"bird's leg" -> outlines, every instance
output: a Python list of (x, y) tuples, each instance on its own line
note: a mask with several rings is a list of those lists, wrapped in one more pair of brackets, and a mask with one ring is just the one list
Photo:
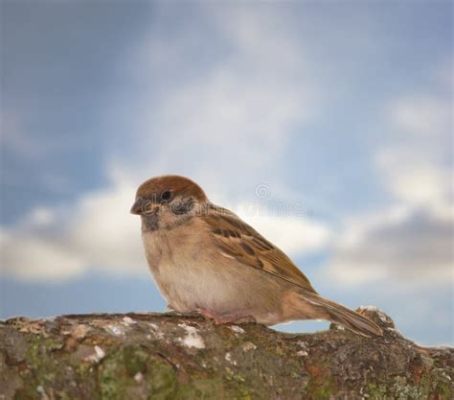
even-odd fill
[(198, 308), (197, 311), (206, 318), (213, 320), (216, 325), (234, 323), (247, 323), (256, 322), (255, 318), (249, 314), (241, 310), (234, 311), (232, 312), (218, 313), (212, 310), (204, 308)]

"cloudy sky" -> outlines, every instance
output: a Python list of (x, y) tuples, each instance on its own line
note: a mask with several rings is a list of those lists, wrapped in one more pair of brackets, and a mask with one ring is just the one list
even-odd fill
[[(1, 1), (1, 223), (0, 316), (46, 316), (74, 312), (163, 310), (165, 306), (150, 277), (142, 251), (138, 219), (128, 213), (137, 185), (150, 176), (171, 173), (186, 175), (200, 183), (213, 202), (231, 208), (291, 255), (321, 294), (352, 307), (373, 303), (391, 315), (402, 333), (423, 344), (454, 344), (453, 203), (452, 171), (453, 167), (453, 4), (448, 1), (339, 1), (313, 2), (209, 2)], [(296, 322), (278, 329), (301, 331), (326, 326)]]

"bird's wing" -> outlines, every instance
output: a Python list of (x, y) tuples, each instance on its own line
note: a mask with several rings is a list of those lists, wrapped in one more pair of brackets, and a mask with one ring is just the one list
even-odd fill
[(215, 244), (225, 256), (236, 259), (240, 263), (246, 267), (252, 267), (273, 275), (310, 291), (315, 292), (306, 276), (299, 270), (285, 253), (276, 247), (251, 227), (230, 211), (213, 205), (211, 205), (208, 213), (205, 213), (202, 217), (207, 224), (214, 238)]

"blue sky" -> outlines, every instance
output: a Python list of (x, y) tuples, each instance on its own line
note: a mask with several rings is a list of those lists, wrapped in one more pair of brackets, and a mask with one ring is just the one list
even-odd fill
[[(453, 145), (452, 4), (447, 1), (401, 1), (377, 2), (189, 2), (1, 2), (1, 226), (0, 315), (44, 316), (70, 312), (162, 310), (165, 305), (150, 279), (141, 246), (138, 220), (128, 213), (137, 185), (148, 177), (168, 173), (184, 174), (199, 182), (214, 202), (230, 207), (290, 254), (322, 294), (353, 307), (373, 303), (391, 315), (403, 333), (424, 344), (454, 344), (453, 244)], [(285, 330), (313, 329), (314, 323), (285, 325)]]

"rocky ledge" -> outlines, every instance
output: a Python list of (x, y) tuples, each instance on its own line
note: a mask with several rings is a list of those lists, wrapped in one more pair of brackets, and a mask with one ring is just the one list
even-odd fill
[(424, 348), (403, 337), (395, 328), (391, 319), (380, 311), (369, 308), (360, 310), (385, 328), (385, 337), (364, 338), (333, 326), (329, 330), (308, 334), (284, 334), (256, 324), (218, 326), (198, 316), (150, 313), (67, 315), (49, 319), (37, 319), (15, 318), (0, 322), (0, 399), (264, 399), (454, 399), (454, 348)]

